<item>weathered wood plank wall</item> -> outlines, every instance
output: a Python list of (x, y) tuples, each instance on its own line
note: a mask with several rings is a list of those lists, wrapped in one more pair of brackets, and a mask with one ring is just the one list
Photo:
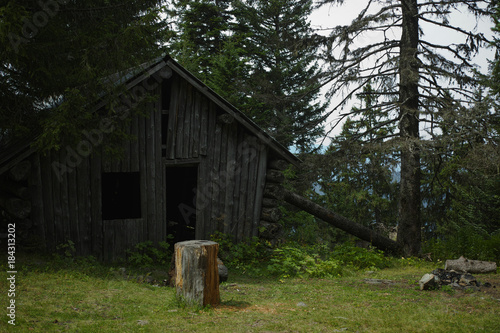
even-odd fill
[(172, 80), (171, 99), (168, 107), (169, 113), (166, 153), (166, 160), (178, 160), (186, 159), (186, 163), (198, 162), (197, 213), (196, 238), (207, 239), (216, 231), (232, 234), (238, 240), (257, 235), (262, 193), (264, 184), (267, 149), (250, 133), (231, 118), (218, 120), (225, 112), (187, 82), (174, 74)]

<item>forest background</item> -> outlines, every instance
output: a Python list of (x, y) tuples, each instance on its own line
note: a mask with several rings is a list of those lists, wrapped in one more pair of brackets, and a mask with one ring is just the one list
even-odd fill
[[(106, 93), (118, 96), (124, 89), (101, 79), (167, 53), (272, 135), (283, 145), (297, 153), (304, 162), (301, 167), (287, 170), (287, 187), (358, 223), (387, 234), (395, 228), (406, 255), (417, 255), (427, 251), (438, 257), (464, 255), (477, 259), (500, 260), (500, 163), (498, 97), (500, 92), (498, 52), (499, 2), (486, 0), (419, 1), (415, 0), (386, 1), (370, 0), (359, 2), (357, 14), (350, 23), (336, 24), (335, 11), (350, 1), (261, 0), (133, 1), (49, 1), (2, 1), (0, 8), (1, 75), (0, 84), (0, 147), (38, 132), (39, 149), (57, 149), (67, 143), (77, 142), (82, 128), (92, 128), (98, 120), (85, 110), (86, 101)], [(290, 206), (283, 206), (282, 239), (303, 244), (333, 244), (349, 240), (349, 236)], [(489, 23), (490, 32), (454, 25), (450, 17), (458, 13), (469, 13), (469, 17)], [(439, 44), (426, 36), (424, 24), (443, 32), (452, 31), (461, 38)], [(314, 30), (310, 20), (313, 10), (328, 10), (332, 21), (329, 26)], [(487, 66), (479, 67), (474, 63), (475, 56), (487, 47), (493, 51)], [(124, 137), (122, 132), (115, 131), (109, 141), (110, 147)], [(332, 135), (332, 119), (342, 120)]]

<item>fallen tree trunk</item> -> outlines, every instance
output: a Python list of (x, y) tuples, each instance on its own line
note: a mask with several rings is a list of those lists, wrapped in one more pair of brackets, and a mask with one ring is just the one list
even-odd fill
[(452, 270), (460, 272), (469, 273), (487, 273), (496, 272), (497, 268), (496, 262), (492, 262), (475, 260), (471, 260), (464, 258), (462, 255), (459, 259), (453, 260), (446, 260), (445, 265), (445, 270)]
[(353, 222), (346, 218), (324, 208), (313, 202), (290, 191), (285, 191), (284, 196), (285, 201), (315, 216), (328, 223), (361, 239), (369, 242), (374, 246), (382, 250), (393, 253), (399, 252), (401, 248), (397, 242), (385, 237), (366, 227), (357, 223)]

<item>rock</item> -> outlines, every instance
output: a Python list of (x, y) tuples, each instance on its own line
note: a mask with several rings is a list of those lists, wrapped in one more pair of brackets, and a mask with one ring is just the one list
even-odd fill
[(228, 270), (226, 266), (225, 266), (220, 258), (217, 258), (218, 267), (219, 279), (219, 283), (226, 282), (228, 279)]
[(364, 279), (365, 284), (366, 283), (373, 284), (384, 284), (388, 285), (396, 283), (395, 282), (391, 280), (383, 279)]
[(425, 274), (421, 279), (419, 282), (420, 288), (420, 290), (427, 290), (436, 288), (438, 285), (438, 284), (435, 278), (436, 276), (433, 274)]
[[(472, 275), (468, 273), (460, 273), (453, 270), (439, 269), (432, 270), (432, 274), (428, 274), (424, 275), (424, 276), (420, 282), (421, 290), (425, 290), (433, 288), (438, 288), (442, 286), (449, 286), (455, 289), (466, 290), (478, 291), (481, 286), (487, 287), (488, 285), (491, 286), (491, 284), (487, 282), (483, 284), (479, 281)], [(431, 275), (434, 277), (431, 281), (430, 277)], [(426, 287), (426, 284), (429, 284), (429, 287)]]
[(460, 279), (460, 283), (462, 283), (466, 285), (472, 285), (477, 286), (478, 283), (474, 276), (473, 276), (470, 274), (463, 274)]
[(307, 305), (303, 302), (298, 302), (297, 305), (299, 307), (307, 307)]

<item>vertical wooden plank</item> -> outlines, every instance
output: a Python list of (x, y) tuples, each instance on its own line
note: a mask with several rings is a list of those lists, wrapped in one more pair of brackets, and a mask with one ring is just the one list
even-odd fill
[(224, 214), (225, 212), (224, 221), (224, 234), (232, 234), (233, 220), (233, 214), (235, 198), (234, 199), (235, 183), (236, 157), (237, 143), (237, 124), (228, 128), (228, 136), (226, 145), (227, 149), (227, 161), (225, 166), (226, 170), (226, 186), (225, 203)]
[[(220, 209), (220, 204), (219, 198), (221, 182), (220, 178), (221, 176), (219, 170), (221, 156), (222, 136), (222, 129), (220, 125), (215, 123), (215, 130), (213, 139), (214, 143), (214, 148), (212, 153), (211, 164), (211, 180), (213, 189), (211, 199), (211, 209), (212, 207), (210, 222), (207, 226), (207, 237), (214, 233), (217, 229), (217, 221), (222, 217), (222, 213)], [(214, 109), (214, 116), (216, 116), (216, 113)]]
[(169, 116), (168, 125), (167, 136), (166, 159), (175, 159), (175, 140), (177, 117), (178, 112), (179, 96), (179, 91), (180, 79), (175, 75), (175, 80), (173, 79), (171, 91), (171, 97), (169, 109)]
[(246, 208), (246, 198), (248, 193), (249, 174), (248, 176), (249, 169), (250, 155), (246, 151), (248, 148), (246, 140), (248, 140), (247, 136), (243, 134), (240, 141), (240, 145), (246, 142), (243, 146), (240, 146), (239, 157), (238, 162), (241, 166), (240, 179), (239, 193), (237, 213), (238, 229), (237, 234), (237, 238), (240, 242), (245, 239), (245, 230)]
[(209, 147), (207, 153), (207, 158), (206, 160), (208, 164), (207, 172), (209, 173), (208, 177), (208, 181), (206, 191), (207, 208), (205, 212), (204, 238), (209, 238), (212, 228), (212, 224), (213, 218), (212, 213), (214, 209), (212, 201), (216, 185), (212, 179), (213, 175), (213, 166), (215, 158), (216, 140), (216, 114), (215, 105), (211, 102), (208, 107), (208, 143)]
[(78, 230), (81, 255), (87, 256), (92, 254), (91, 231), (91, 221), (89, 218), (91, 215), (89, 191), (90, 186), (89, 181), (91, 181), (89, 168), (90, 166), (90, 158), (85, 158), (82, 162), (77, 171), (77, 196)]
[(45, 222), (45, 215), (43, 199), (44, 198), (41, 168), (42, 165), (39, 153), (35, 153), (32, 157), (31, 164), (32, 162), (31, 174), (31, 178), (30, 191), (32, 194), (32, 210), (31, 217), (35, 232), (40, 238), (46, 242), (47, 238)]
[(104, 221), (103, 226), (103, 232), (104, 236), (103, 241), (103, 255), (104, 261), (109, 262), (110, 262), (114, 261), (114, 257), (115, 241), (114, 228), (113, 221)]
[(112, 250), (111, 248), (112, 253), (113, 261), (115, 261), (119, 258), (124, 256), (127, 245), (127, 233), (129, 229), (129, 225), (128, 220), (124, 219), (122, 220), (116, 220), (110, 221), (111, 226), (112, 225), (114, 237), (114, 244)]
[(200, 135), (200, 154), (203, 155), (207, 155), (208, 146), (210, 137), (209, 139), (208, 129), (209, 125), (208, 123), (209, 103), (208, 99), (203, 96), (202, 97), (200, 101), (201, 105), (201, 112)]
[[(63, 227), (63, 232), (64, 236), (63, 241), (65, 243), (71, 238), (70, 227), (71, 218), (70, 220), (68, 205), (69, 207), (68, 192), (68, 179), (70, 174), (74, 176), (75, 168), (73, 168), (70, 172), (66, 173), (63, 177), (63, 181), (60, 182), (61, 207), (62, 215), (61, 223)], [(64, 152), (60, 151), (61, 160), (66, 160), (66, 156)]]
[(131, 170), (131, 147), (132, 143), (131, 134), (131, 130), (132, 122), (130, 118), (128, 121), (127, 119), (124, 125), (124, 132), (126, 137), (123, 141), (123, 157), (121, 161), (120, 162), (120, 171), (123, 172), (130, 172)]
[(156, 113), (156, 105), (149, 105), (150, 112), (149, 113), (149, 118), (146, 122), (146, 141), (147, 139), (146, 148), (146, 159), (147, 163), (146, 168), (146, 180), (148, 188), (147, 194), (147, 211), (148, 239), (154, 240), (157, 238), (156, 221), (155, 222), (156, 214), (156, 206), (155, 202), (156, 198), (155, 196), (156, 190), (155, 181), (156, 175), (155, 152), (155, 137), (154, 128)]
[(56, 178), (55, 172), (61, 173), (59, 168), (53, 168), (53, 165), (51, 164), (52, 158), (51, 160), (52, 153), (48, 152), (47, 154), (40, 157), (41, 167), (42, 193), (43, 196), (42, 199), (44, 210), (44, 216), (46, 235), (46, 245), (49, 250), (54, 251), (56, 242), (55, 233), (55, 216), (53, 198), (53, 182), (52, 177)]
[[(64, 241), (64, 231), (63, 218), (62, 207), (61, 188), (61, 184), (64, 180), (65, 176), (67, 172), (63, 173), (59, 173), (59, 177), (51, 177), (52, 183), (52, 189), (53, 189), (51, 201), (54, 211), (54, 245), (56, 246), (60, 244)], [(62, 164), (66, 161), (62, 158), (62, 163), (59, 152), (51, 151), (52, 160)]]
[(182, 158), (183, 149), (183, 145), (188, 143), (183, 142), (184, 136), (183, 138), (184, 128), (184, 120), (186, 109), (186, 95), (187, 83), (183, 78), (180, 85), (178, 105), (177, 124), (177, 130), (175, 136), (175, 158)]
[(193, 88), (191, 84), (187, 84), (186, 89), (186, 93), (184, 122), (183, 139), (182, 158), (187, 158), (191, 157), (191, 152), (190, 150), (192, 134), (191, 133), (192, 111), (193, 103)]
[[(157, 241), (164, 241), (166, 238), (166, 232), (165, 228), (166, 222), (164, 211), (165, 204), (164, 202), (163, 189), (162, 185), (165, 174), (162, 167), (162, 140), (161, 136), (162, 130), (161, 126), (162, 112), (161, 96), (156, 101), (155, 117), (154, 122), (155, 120), (155, 150), (154, 154), (155, 172), (155, 177), (153, 180), (155, 183), (155, 192), (154, 194), (155, 198), (154, 203), (156, 203), (155, 218)], [(157, 90), (158, 96), (160, 96), (161, 88), (160, 86)]]
[(141, 214), (143, 219), (142, 232), (143, 240), (146, 240), (148, 236), (148, 218), (147, 214), (148, 208), (148, 192), (147, 171), (146, 146), (147, 142), (146, 137), (146, 118), (140, 115), (138, 124), (139, 152), (140, 179), (141, 203)]
[(202, 158), (198, 167), (198, 180), (196, 198), (196, 216), (195, 239), (204, 239), (204, 227), (207, 223), (206, 218), (207, 214), (206, 213), (207, 209), (209, 209), (208, 205), (208, 201), (207, 192), (209, 189), (210, 182), (209, 175), (209, 169), (210, 165), (208, 162), (206, 157)]
[(111, 157), (104, 155), (104, 149), (101, 149), (102, 153), (101, 155), (102, 165), (102, 172), (107, 172), (105, 173), (112, 172), (113, 172), (112, 163)]
[(258, 162), (259, 154), (257, 142), (256, 137), (251, 137), (248, 141), (250, 145), (247, 153), (249, 161), (248, 164), (248, 187), (246, 199), (245, 210), (245, 215), (244, 224), (245, 222), (244, 237), (249, 239), (253, 233), (253, 223), (255, 200), (255, 194), (257, 186), (257, 176), (258, 168), (259, 160)]
[(104, 232), (102, 216), (102, 162), (100, 149), (91, 155), (90, 164), (90, 204), (91, 232), (92, 253), (96, 258), (103, 259), (104, 257)]
[(127, 245), (125, 249), (126, 252), (126, 250), (130, 250), (134, 248), (136, 244), (140, 243), (139, 236), (139, 231), (141, 227), (140, 219), (130, 219), (130, 220), (123, 221), (127, 223), (126, 229)]
[(219, 181), (219, 194), (218, 201), (219, 205), (218, 212), (219, 210), (219, 215), (217, 223), (216, 230), (220, 232), (224, 232), (225, 212), (225, 204), (227, 188), (228, 187), (227, 180), (227, 159), (228, 147), (229, 127), (232, 125), (222, 125), (221, 143), (220, 162), (218, 172), (220, 176)]
[(266, 172), (267, 168), (267, 160), (268, 156), (267, 147), (261, 144), (260, 148), (259, 155), (257, 179), (257, 187), (255, 193), (255, 203), (253, 217), (253, 221), (252, 236), (258, 236), (259, 232), (258, 228), (259, 228), (263, 197), (263, 193), (265, 185)]
[(138, 127), (139, 122), (138, 118), (142, 116), (138, 115), (137, 115), (133, 117), (131, 124), (131, 134), (132, 138), (130, 155), (131, 163), (131, 172), (139, 172), (139, 144)]
[(196, 90), (193, 95), (194, 104), (193, 107), (193, 127), (191, 131), (192, 135), (191, 143), (192, 145), (191, 149), (192, 153), (192, 157), (195, 158), (199, 156), (200, 146), (200, 127), (201, 105), (201, 94)]
[(79, 233), (78, 218), (79, 202), (78, 198), (77, 177), (84, 159), (83, 157), (81, 161), (71, 172), (67, 172), (67, 176), (62, 183), (63, 210), (64, 212), (64, 222), (66, 226), (66, 232), (65, 236), (73, 241), (78, 255), (79, 255), (83, 252), (82, 244)]

